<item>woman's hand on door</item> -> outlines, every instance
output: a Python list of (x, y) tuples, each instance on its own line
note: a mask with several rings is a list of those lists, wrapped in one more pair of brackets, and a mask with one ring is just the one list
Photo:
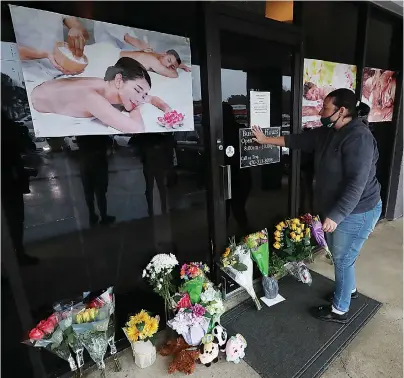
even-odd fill
[(254, 141), (260, 144), (266, 144), (267, 142), (267, 138), (264, 134), (262, 130), (259, 126), (252, 126), (251, 128), (255, 138), (253, 138)]

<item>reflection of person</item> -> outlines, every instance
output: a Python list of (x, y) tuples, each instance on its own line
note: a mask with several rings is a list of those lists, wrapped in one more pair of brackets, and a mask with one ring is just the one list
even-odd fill
[(252, 181), (250, 169), (240, 169), (240, 160), (239, 129), (244, 126), (236, 122), (232, 106), (228, 103), (222, 103), (223, 120), (224, 142), (225, 146), (233, 146), (235, 151), (234, 156), (226, 158), (227, 162), (225, 162), (231, 166), (231, 178), (232, 198), (226, 201), (226, 217), (228, 222), (231, 210), (233, 216), (237, 223), (241, 233), (244, 235), (249, 232), (249, 224), (246, 209), (246, 205), (252, 186)]
[[(31, 94), (31, 98), (34, 109), (42, 113), (52, 113), (75, 117), (95, 117), (108, 126), (126, 133), (138, 133), (144, 131), (144, 125), (140, 110), (140, 106), (145, 103), (150, 103), (164, 112), (168, 112), (172, 110), (164, 101), (157, 97), (148, 95), (151, 85), (150, 76), (141, 64), (132, 58), (121, 58), (115, 65), (108, 68), (103, 79), (87, 77), (57, 79), (46, 82), (34, 88)], [(112, 105), (121, 105), (129, 113), (129, 117), (123, 114)]]
[(161, 211), (163, 214), (167, 213), (167, 195), (166, 182), (167, 174), (171, 168), (172, 164), (173, 150), (173, 135), (164, 133), (162, 134), (143, 134), (137, 135), (134, 139), (134, 145), (138, 147), (143, 165), (143, 171), (146, 189), (145, 194), (148, 207), (148, 213), (151, 218), (154, 214), (154, 202), (153, 198), (154, 182), (155, 180), (156, 182), (160, 197)]
[[(82, 56), (85, 43), (89, 36), (87, 31), (81, 24), (76, 17), (65, 16), (55, 13), (36, 10), (18, 6), (11, 8), (13, 23), (21, 61), (44, 59), (43, 62), (47, 68), (55, 69), (65, 74), (74, 74), (67, 71), (56, 63), (53, 54), (53, 50), (56, 42), (64, 41), (63, 30), (63, 23), (69, 29), (68, 34), (68, 45), (73, 54), (79, 57)], [(55, 75), (59, 72), (54, 71)]]
[(87, 206), (89, 213), (89, 222), (91, 226), (96, 225), (100, 219), (95, 212), (94, 197), (96, 197), (98, 209), (101, 217), (101, 224), (106, 225), (113, 223), (116, 218), (107, 214), (107, 202), (106, 195), (108, 187), (108, 166), (107, 151), (112, 141), (109, 136), (101, 135), (94, 136), (77, 136), (76, 139), (79, 147), (80, 161), (80, 173)]
[(29, 171), (25, 168), (21, 157), (21, 153), (25, 152), (31, 148), (32, 142), (27, 133), (23, 133), (23, 127), (10, 120), (2, 109), (1, 124), (1, 138), (2, 146), (1, 150), (2, 154), (1, 163), (1, 198), (5, 217), (7, 221), (14, 250), (17, 256), (19, 263), (23, 265), (28, 264), (36, 264), (40, 260), (26, 254), (23, 243), (24, 227), (24, 206), (23, 193), (30, 193), (29, 186)]
[(327, 235), (328, 243), (333, 256), (335, 271), (335, 290), (331, 306), (316, 308), (316, 317), (322, 320), (341, 323), (346, 323), (351, 299), (357, 297), (357, 291), (355, 277), (355, 262), (364, 243), (374, 228), (381, 214), (382, 205), (380, 197), (380, 186), (376, 177), (376, 165), (379, 155), (376, 142), (368, 128), (357, 116), (355, 93), (347, 89), (339, 89), (330, 93), (325, 99), (321, 113), (321, 122), (325, 126), (309, 132), (276, 138), (267, 138), (258, 127), (253, 127), (256, 141), (263, 144), (271, 144), (315, 152), (315, 173), (316, 177), (315, 194), (315, 203), (324, 220), (323, 228)]
[(363, 90), (362, 93), (364, 100), (367, 100), (371, 108), (369, 116), (370, 120), (375, 122), (385, 120), (391, 120), (392, 118), (393, 109), (396, 87), (396, 79), (393, 71), (374, 70), (370, 69), (366, 73), (364, 80)]

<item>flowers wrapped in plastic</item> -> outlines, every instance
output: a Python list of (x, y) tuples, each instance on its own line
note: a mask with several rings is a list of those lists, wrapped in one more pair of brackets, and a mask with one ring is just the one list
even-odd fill
[(205, 274), (209, 272), (209, 267), (205, 264), (196, 262), (192, 262), (189, 264), (182, 264), (180, 275), (181, 275), (181, 279), (185, 281), (181, 287), (179, 291), (188, 293), (192, 304), (199, 303), (204, 283), (207, 280)]
[(165, 312), (167, 317), (167, 312), (170, 307), (171, 309), (172, 300), (171, 298), (175, 291), (175, 287), (172, 282), (172, 272), (174, 267), (178, 265), (178, 262), (176, 258), (173, 254), (159, 254), (154, 256), (150, 262), (146, 267), (143, 272), (142, 277), (147, 279), (152, 287), (154, 292), (163, 297), (165, 305)]
[(252, 259), (255, 261), (260, 271), (263, 276), (262, 281), (265, 297), (269, 299), (274, 299), (278, 294), (278, 283), (276, 279), (272, 277), (269, 277), (269, 256), (268, 237), (268, 233), (266, 229), (262, 230), (262, 231), (249, 235), (245, 237), (245, 243), (247, 247), (250, 251)]
[(135, 364), (142, 369), (149, 367), (156, 361), (156, 348), (154, 345), (154, 337), (158, 331), (160, 318), (159, 316), (152, 317), (147, 311), (142, 310), (137, 314), (133, 316), (130, 316), (124, 328), (122, 328), (132, 347), (133, 355), (135, 359)]
[(306, 265), (302, 262), (290, 262), (284, 265), (287, 272), (293, 276), (299, 281), (310, 286), (312, 282), (312, 278), (309, 270)]
[(83, 306), (82, 297), (74, 301), (70, 300), (58, 302), (53, 306), (55, 311), (56, 311), (60, 320), (59, 325), (61, 328), (69, 346), (76, 356), (76, 360), (78, 371), (78, 376), (82, 376), (83, 373), (82, 368), (84, 364), (83, 351), (84, 353), (84, 347), (74, 332), (72, 326), (73, 313), (73, 309), (78, 306)]
[(236, 245), (233, 239), (221, 258), (221, 269), (227, 274), (239, 285), (245, 289), (252, 298), (258, 310), (261, 310), (262, 307), (257, 297), (253, 287), (253, 265), (249, 249), (244, 245)]
[(110, 315), (107, 332), (108, 344), (110, 348), (110, 353), (113, 358), (115, 366), (115, 371), (121, 371), (121, 366), (119, 360), (117, 356), (117, 349), (115, 343), (115, 296), (113, 292), (113, 287), (111, 286), (105, 290), (99, 291), (94, 293), (88, 292), (83, 293), (84, 301), (87, 305), (88, 308), (97, 308), (101, 307), (105, 304), (108, 304), (110, 307)]
[(332, 255), (327, 244), (322, 224), (319, 216), (314, 217), (310, 214), (305, 214), (305, 215), (301, 217), (303, 222), (309, 226), (311, 230), (311, 233), (319, 246), (323, 248), (326, 252), (327, 256), (330, 260), (333, 265), (333, 262)]
[(206, 310), (204, 307), (198, 304), (196, 304), (190, 308), (181, 308), (172, 319), (167, 322), (168, 326), (182, 336), (188, 345), (197, 346), (201, 343), (203, 336), (207, 333), (211, 319), (205, 316)]
[(111, 303), (106, 303), (101, 300), (97, 299), (97, 307), (92, 307), (90, 308), (84, 305), (79, 306), (73, 309), (73, 320), (72, 327), (75, 334), (79, 340), (87, 350), (92, 360), (96, 363), (98, 368), (101, 372), (101, 376), (105, 378), (105, 366), (104, 359), (108, 346), (108, 338), (107, 333), (111, 311)]
[(71, 371), (76, 372), (77, 370), (77, 366), (73, 357), (71, 354), (66, 337), (64, 337), (62, 329), (59, 324), (60, 320), (58, 313), (54, 313), (46, 319), (39, 322), (29, 333), (28, 339), (22, 342), (25, 344), (45, 349), (63, 359), (67, 361), (69, 364)]

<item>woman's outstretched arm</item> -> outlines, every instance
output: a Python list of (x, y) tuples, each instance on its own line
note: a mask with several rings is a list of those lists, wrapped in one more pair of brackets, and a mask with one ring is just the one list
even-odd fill
[(95, 91), (85, 97), (85, 106), (87, 111), (106, 125), (124, 133), (139, 133), (144, 132), (144, 126), (142, 118), (135, 114), (132, 110), (130, 117), (128, 117), (115, 108), (103, 97)]

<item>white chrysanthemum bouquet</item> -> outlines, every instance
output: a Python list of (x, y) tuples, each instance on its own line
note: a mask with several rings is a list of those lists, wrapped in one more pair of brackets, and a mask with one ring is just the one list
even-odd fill
[(143, 272), (143, 278), (146, 278), (149, 282), (149, 283), (153, 288), (154, 292), (163, 297), (165, 304), (166, 310), (170, 308), (172, 293), (173, 295), (175, 291), (175, 287), (172, 282), (172, 272), (174, 267), (178, 265), (178, 262), (176, 258), (173, 254), (159, 254), (154, 256), (150, 262), (146, 267)]

